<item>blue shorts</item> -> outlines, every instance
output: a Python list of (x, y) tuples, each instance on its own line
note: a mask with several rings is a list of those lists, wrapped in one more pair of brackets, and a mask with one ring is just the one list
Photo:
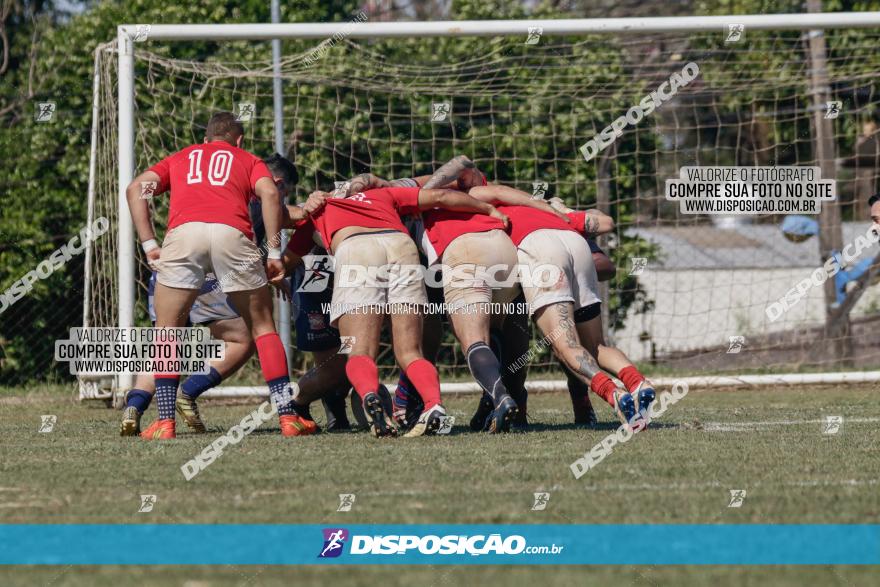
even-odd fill
[(296, 345), (300, 351), (313, 352), (334, 349), (340, 346), (340, 338), (338, 329), (330, 326), (330, 318), (328, 310), (332, 299), (332, 284), (319, 291), (297, 291), (302, 284), (305, 273), (304, 267), (300, 267), (293, 275), (293, 285), (292, 312), (296, 334)]
[[(193, 325), (198, 324), (208, 324), (215, 321), (240, 318), (239, 313), (235, 310), (227, 296), (222, 292), (218, 281), (212, 273), (208, 273), (199, 294), (192, 307), (189, 314), (189, 323)], [(154, 297), (156, 277), (156, 272), (153, 272), (148, 285), (148, 310), (151, 320), (155, 324), (156, 318), (154, 304)]]

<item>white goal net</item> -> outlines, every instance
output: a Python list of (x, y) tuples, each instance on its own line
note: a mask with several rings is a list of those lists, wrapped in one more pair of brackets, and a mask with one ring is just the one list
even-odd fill
[[(831, 348), (843, 337), (846, 366), (864, 368), (880, 364), (877, 291), (868, 290), (850, 312), (846, 328), (828, 333), (828, 294), (816, 286), (781, 318), (770, 321), (766, 308), (822, 264), (828, 244), (817, 234), (795, 243), (782, 232), (780, 215), (726, 217), (683, 213), (664, 197), (664, 183), (688, 166), (817, 166), (838, 180), (831, 248), (850, 242), (869, 227), (866, 198), (877, 190), (880, 88), (880, 28), (825, 30), (820, 53), (811, 31), (720, 28), (707, 32), (601, 34), (553, 36), (525, 27), (519, 36), (443, 38), (353, 39), (342, 33), (321, 41), (284, 40), (282, 61), (284, 145), (300, 172), (297, 199), (367, 170), (386, 179), (426, 174), (457, 154), (468, 155), (491, 180), (561, 198), (573, 208), (599, 207), (616, 219), (615, 233), (599, 242), (617, 264), (617, 275), (605, 284), (608, 336), (636, 361), (680, 374), (835, 370), (844, 362)], [(213, 111), (239, 112), (246, 125), (245, 147), (262, 157), (273, 153), (272, 63), (268, 42), (168, 44), (147, 39), (135, 44), (135, 171), (203, 137), (204, 127)], [(118, 218), (117, 63), (114, 43), (99, 49), (94, 215)], [(116, 233), (109, 233), (92, 249), (86, 314), (89, 325), (117, 325), (119, 293)], [(658, 89), (664, 97), (653, 110), (628, 123), (613, 143), (586, 158), (581, 147)], [(447, 328), (438, 364), (445, 381), (466, 381), (467, 367)], [(147, 324), (145, 286), (150, 273), (138, 249), (136, 323)], [(558, 368), (545, 349), (530, 366), (535, 378), (560, 378)], [(160, 231), (167, 211), (167, 199), (155, 198), (152, 204)], [(387, 346), (380, 358), (383, 376), (390, 379), (395, 366)], [(258, 382), (254, 369), (244, 369), (238, 383)], [(681, 84), (688, 63), (698, 65), (698, 74)], [(828, 78), (815, 76), (816, 63), (823, 63)], [(304, 369), (304, 357), (295, 354), (294, 367)], [(830, 155), (817, 146), (824, 140), (833, 147)]]

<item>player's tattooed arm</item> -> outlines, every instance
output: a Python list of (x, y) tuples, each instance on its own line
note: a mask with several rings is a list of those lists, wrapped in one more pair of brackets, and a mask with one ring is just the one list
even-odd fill
[(561, 198), (557, 197), (553, 197), (546, 201), (549, 205), (555, 209), (560, 212), (567, 213), (565, 214), (574, 212), (574, 210), (568, 207)]
[(391, 183), (370, 173), (363, 173), (356, 176), (349, 181), (345, 183), (336, 195), (338, 197), (347, 197), (351, 195), (373, 189), (391, 186)]
[[(612, 218), (603, 212), (597, 209), (593, 209), (585, 211), (584, 228), (584, 233), (588, 238), (597, 236), (611, 232), (614, 228), (614, 223)], [(560, 197), (553, 197), (547, 201), (549, 205), (559, 212), (566, 214), (571, 214), (576, 212), (567, 206)]]
[(475, 168), (473, 163), (467, 156), (460, 155), (455, 157), (437, 169), (431, 177), (423, 184), (422, 188), (433, 189), (440, 188), (448, 186), (453, 182), (457, 181), (466, 170)]
[(499, 202), (505, 204), (530, 207), (557, 215), (566, 222), (570, 222), (569, 217), (553, 208), (549, 203), (543, 200), (534, 198), (527, 193), (509, 186), (495, 184), (491, 185), (474, 187), (468, 193), (472, 196), (483, 201), (492, 202)]
[(474, 212), (491, 216), (500, 220), (504, 226), (508, 226), (509, 220), (506, 215), (500, 212), (492, 205), (474, 198), (460, 191), (444, 189), (426, 189), (422, 188), (419, 192), (418, 201), (419, 209), (424, 210), (438, 208), (455, 211)]
[(609, 233), (614, 230), (614, 222), (612, 218), (599, 210), (593, 209), (585, 212), (584, 225), (584, 232), (587, 237), (593, 237)]

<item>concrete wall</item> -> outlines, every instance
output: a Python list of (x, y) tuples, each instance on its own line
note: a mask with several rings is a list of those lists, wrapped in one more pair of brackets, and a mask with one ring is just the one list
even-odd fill
[[(650, 357), (650, 344), (638, 341), (643, 330), (650, 334), (658, 353), (693, 350), (727, 344), (730, 335), (754, 336), (820, 325), (824, 322), (824, 293), (821, 287), (812, 287), (803, 299), (775, 322), (771, 322), (765, 313), (766, 307), (811, 274), (809, 269), (667, 270), (653, 270), (649, 268), (638, 278), (655, 306), (651, 313), (642, 315), (630, 314), (623, 329), (612, 333), (616, 344), (634, 360), (644, 360)], [(853, 317), (880, 313), (880, 286), (874, 285), (866, 292), (853, 311)]]

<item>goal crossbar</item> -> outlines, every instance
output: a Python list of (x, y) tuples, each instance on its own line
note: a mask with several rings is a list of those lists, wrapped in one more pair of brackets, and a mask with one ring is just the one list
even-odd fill
[[(248, 24), (152, 25), (149, 30), (149, 39), (171, 41), (204, 40), (320, 39), (332, 36), (344, 25), (348, 37), (359, 38), (492, 36), (526, 34), (530, 27), (540, 27), (542, 35), (639, 32), (645, 33), (678, 32), (701, 32), (726, 29), (728, 24), (741, 24), (750, 30), (793, 30), (847, 28), (868, 28), (880, 25), (880, 12), (849, 12), (845, 13), (821, 13), (626, 18), (592, 19), (557, 19), (465, 21), (384, 22)], [(122, 25), (121, 29), (130, 33), (136, 33), (137, 25)]]

